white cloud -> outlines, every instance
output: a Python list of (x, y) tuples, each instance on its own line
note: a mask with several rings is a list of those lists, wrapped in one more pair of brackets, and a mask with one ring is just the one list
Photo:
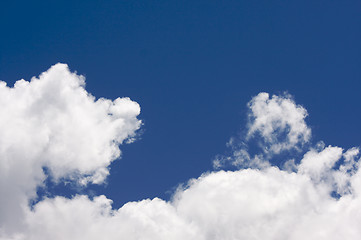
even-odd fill
[(112, 210), (110, 200), (103, 196), (90, 200), (85, 196), (77, 196), (71, 200), (61, 197), (53, 199), (47, 199), (37, 204), (34, 211), (27, 211), (27, 230), (23, 232), (23, 239), (110, 239), (176, 239), (222, 240), (227, 239), (273, 239), (277, 240), (314, 239), (359, 239), (361, 231), (357, 223), (361, 222), (361, 200), (358, 195), (346, 194), (339, 199), (335, 199), (330, 196), (329, 182), (319, 186), (309, 175), (301, 173), (289, 173), (273, 167), (262, 170), (248, 169), (228, 172), (222, 171), (205, 174), (199, 178), (191, 180), (187, 188), (178, 190), (172, 201), (168, 202), (158, 199), (130, 202), (117, 210)]
[(27, 220), (29, 229), (24, 233), (24, 239), (32, 240), (63, 239), (106, 239), (110, 240), (115, 239), (165, 239), (199, 239), (197, 229), (184, 219), (180, 217), (173, 206), (166, 202), (156, 198), (152, 200), (146, 200), (128, 203), (118, 210), (112, 210), (110, 205), (111, 201), (104, 196), (100, 196), (90, 200), (85, 196), (78, 196), (72, 199), (68, 199), (60, 197), (53, 199), (48, 199), (37, 204), (34, 212), (28, 212)]
[(307, 151), (303, 158), (289, 161), (290, 168), (286, 172), (259, 158), (264, 154), (302, 147), (310, 138), (310, 131), (304, 121), (307, 114), (305, 109), (297, 105), (288, 97), (270, 97), (265, 93), (261, 93), (250, 102), (251, 116), (248, 138), (259, 132), (268, 150), (252, 157), (243, 146), (239, 149), (233, 148), (234, 156), (238, 155), (250, 162), (257, 161), (253, 167), (263, 164), (262, 168), (205, 173), (196, 179), (191, 179), (186, 186), (177, 190), (170, 202), (157, 198), (128, 203), (118, 209), (112, 209), (111, 200), (102, 195), (91, 199), (87, 196), (79, 195), (72, 198), (56, 197), (42, 200), (30, 209), (26, 202), (35, 195), (35, 189), (46, 177), (42, 170), (43, 165), (48, 167), (59, 182), (63, 177), (82, 182), (102, 182), (108, 173), (107, 167), (119, 154), (118, 144), (133, 136), (141, 123), (136, 118), (139, 113), (139, 105), (125, 98), (112, 101), (101, 99), (97, 101), (83, 89), (84, 79), (70, 72), (65, 65), (56, 65), (38, 78), (28, 83), (23, 81), (8, 89), (4, 84), (0, 89), (1, 112), (0, 137), (0, 202), (0, 239), (36, 240), (61, 239), (89, 240), (102, 239), (158, 239), (186, 239), (209, 240), (258, 239), (292, 240), (307, 239), (360, 239), (361, 205), (360, 189), (361, 181), (359, 151), (356, 147), (345, 151), (341, 148), (332, 146), (325, 147), (320, 145)]
[(269, 148), (264, 150), (270, 151), (272, 153), (276, 153), (298, 147), (298, 145), (303, 144), (309, 141), (311, 136), (311, 131), (306, 124), (304, 119), (307, 117), (307, 111), (302, 106), (296, 105), (289, 95), (283, 96), (278, 96), (274, 95), (270, 98), (268, 93), (263, 92), (254, 97), (248, 104), (248, 106), (251, 111), (249, 115), (250, 120), (249, 123), (249, 128), (247, 138), (251, 138), (255, 133), (259, 133)]
[[(308, 115), (306, 109), (294, 102), (291, 96), (286, 94), (279, 96), (274, 95), (270, 98), (269, 93), (261, 92), (250, 101), (247, 105), (249, 110), (246, 136), (242, 140), (241, 144), (232, 137), (226, 145), (232, 148), (232, 152), (231, 156), (219, 156), (214, 160), (213, 164), (216, 169), (221, 167), (225, 164), (229, 162), (234, 165), (240, 167), (264, 168), (270, 166), (269, 160), (276, 155), (286, 151), (294, 150), (299, 151), (304, 145), (310, 141), (311, 137), (311, 130), (306, 124), (305, 119)], [(253, 155), (247, 151), (251, 140), (255, 140), (258, 143), (259, 151)]]
[(56, 64), (37, 78), (32, 78), (30, 82), (21, 79), (15, 83), (13, 88), (7, 87), (5, 82), (1, 82), (0, 87), (0, 203), (0, 230), (6, 229), (12, 231), (20, 226), (23, 210), (27, 208), (27, 203), (30, 198), (35, 197), (36, 187), (42, 184), (46, 177), (43, 171), (43, 167), (48, 168), (55, 181), (65, 178), (75, 180), (83, 184), (89, 182), (101, 184), (109, 173), (108, 167), (111, 162), (120, 156), (119, 144), (126, 140), (135, 136), (135, 132), (142, 123), (136, 118), (140, 111), (139, 105), (128, 98), (119, 98), (114, 101), (102, 98), (97, 100), (84, 89), (85, 82), (83, 77), (70, 72), (66, 64)]
[(305, 154), (299, 166), (299, 172), (308, 174), (309, 176), (318, 181), (325, 177), (329, 175), (329, 171), (331, 171), (336, 162), (341, 158), (343, 152), (342, 148), (329, 146), (320, 152), (315, 150), (311, 150)]

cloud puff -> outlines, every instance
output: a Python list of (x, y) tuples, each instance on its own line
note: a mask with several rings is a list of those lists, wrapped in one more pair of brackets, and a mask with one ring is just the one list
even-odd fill
[(270, 146), (267, 150), (276, 153), (284, 150), (288, 150), (309, 141), (311, 136), (311, 131), (306, 124), (304, 120), (307, 115), (307, 111), (301, 105), (296, 105), (289, 95), (283, 96), (278, 96), (274, 95), (270, 98), (268, 93), (263, 92), (254, 97), (248, 104), (248, 106), (251, 111), (249, 115), (250, 120), (249, 123), (249, 128), (247, 138), (252, 137), (255, 133), (259, 133), (265, 142)]
[(108, 168), (109, 164), (120, 156), (120, 151), (118, 145), (135, 136), (135, 132), (140, 126), (142, 122), (136, 118), (140, 111), (139, 105), (128, 98), (119, 98), (113, 101), (102, 98), (97, 100), (84, 89), (85, 81), (84, 77), (71, 73), (66, 64), (56, 64), (37, 78), (32, 78), (30, 82), (23, 80), (17, 81), (13, 87), (7, 87), (5, 82), (0, 82), (0, 202), (0, 227), (10, 229), (15, 228), (20, 225), (23, 209), (27, 207), (27, 202), (30, 198), (35, 197), (36, 187), (42, 184), (46, 177), (43, 171), (44, 167), (48, 169), (55, 182), (65, 178), (76, 181), (82, 184), (90, 183), (102, 183), (109, 173)]
[[(29, 196), (34, 195), (34, 187), (42, 182), (46, 176), (42, 171), (42, 166), (48, 167), (56, 179), (60, 180), (65, 177), (78, 181), (102, 182), (107, 174), (107, 165), (119, 155), (118, 144), (132, 136), (141, 123), (135, 118), (139, 113), (139, 106), (128, 99), (120, 99), (113, 102), (101, 99), (96, 101), (83, 88), (83, 78), (69, 72), (65, 65), (57, 65), (30, 83), (22, 82), (13, 88), (8, 88), (3, 85), (4, 91), (15, 91), (20, 85), (27, 89), (31, 86), (53, 84), (45, 82), (60, 81), (55, 87), (32, 87), (36, 89), (53, 89), (55, 93), (45, 97), (47, 90), (23, 90), (26, 97), (4, 97), (2, 106), (9, 111), (7, 128), (0, 128), (5, 133), (1, 138), (8, 150), (1, 150), (1, 208), (0, 239), (34, 240), (61, 239), (91, 240), (100, 239), (168, 239), (226, 240), (237, 239), (271, 239), (284, 240), (319, 239), (360, 239), (361, 233), (361, 174), (358, 148), (344, 149), (334, 146), (326, 147), (320, 144), (306, 150), (304, 156), (297, 160), (288, 162), (289, 168), (283, 170), (269, 162), (261, 167), (247, 168), (234, 171), (220, 171), (205, 173), (176, 190), (170, 202), (157, 198), (127, 203), (119, 209), (112, 209), (112, 201), (105, 196), (91, 198), (81, 194), (72, 198), (57, 197), (44, 199), (31, 208), (26, 205)], [(262, 137), (260, 142), (273, 152), (301, 148), (310, 138), (310, 131), (304, 121), (307, 111), (288, 97), (273, 96), (270, 100), (268, 93), (261, 93), (248, 104), (251, 109), (249, 131), (246, 138), (250, 138), (258, 132)], [(250, 161), (259, 161), (242, 147), (237, 151)], [(12, 217), (18, 221), (21, 214), (24, 223), (11, 229)], [(99, 149), (84, 153), (85, 145), (90, 145)], [(3, 196), (18, 197), (13, 203)], [(27, 166), (27, 171), (17, 172), (22, 165)], [(86, 128), (93, 125), (94, 129), (85, 132)], [(83, 134), (87, 135), (87, 139), (79, 138)], [(71, 124), (79, 125), (80, 131)], [(14, 132), (14, 137), (5, 131)], [(46, 98), (38, 102), (33, 99)], [(9, 214), (18, 211), (15, 215)]]
[[(249, 109), (247, 128), (246, 134), (242, 138), (240, 144), (238, 139), (232, 138), (227, 145), (233, 149), (231, 156), (218, 156), (213, 163), (215, 168), (220, 168), (226, 163), (230, 163), (236, 166), (243, 167), (252, 167), (261, 168), (270, 166), (269, 160), (274, 156), (283, 152), (293, 150), (300, 151), (304, 145), (310, 141), (311, 135), (311, 130), (306, 124), (305, 119), (308, 115), (306, 109), (295, 103), (289, 94), (285, 94), (280, 96), (274, 95), (270, 98), (269, 93), (261, 92), (250, 101), (247, 105)], [(252, 155), (248, 150), (251, 140), (255, 140), (258, 143), (259, 151)]]
[(48, 199), (37, 204), (34, 211), (29, 212), (26, 219), (28, 228), (27, 231), (18, 236), (20, 239), (39, 240), (43, 240), (52, 239), (56, 240), (69, 239), (87, 239), (91, 240), (100, 239), (150, 239), (199, 239), (196, 226), (194, 226), (185, 219), (179, 216), (174, 207), (165, 201), (156, 198), (152, 200), (145, 200), (138, 202), (131, 202), (126, 204), (121, 208), (117, 210), (111, 210), (111, 201), (104, 196), (97, 197), (92, 200), (85, 196), (78, 196), (72, 199), (67, 199), (62, 197), (58, 197), (54, 199)]

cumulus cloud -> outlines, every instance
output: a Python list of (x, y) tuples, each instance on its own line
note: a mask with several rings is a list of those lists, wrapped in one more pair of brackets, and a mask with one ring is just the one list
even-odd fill
[[(274, 95), (270, 98), (269, 93), (261, 92), (250, 101), (247, 105), (249, 110), (247, 127), (245, 136), (240, 139), (231, 138), (227, 145), (232, 148), (232, 152), (230, 156), (217, 156), (213, 163), (215, 168), (220, 168), (227, 163), (240, 167), (247, 167), (262, 168), (270, 166), (269, 160), (276, 155), (288, 151), (300, 151), (304, 145), (310, 141), (311, 137), (311, 130), (306, 124), (305, 119), (308, 114), (305, 108), (296, 104), (289, 94), (284, 94), (280, 96)], [(259, 149), (254, 155), (248, 151), (249, 145), (252, 145), (252, 140), (257, 142)]]
[(56, 64), (37, 78), (33, 77), (30, 81), (20, 80), (15, 83), (13, 87), (7, 87), (5, 82), (0, 82), (0, 203), (0, 226), (2, 231), (15, 229), (20, 225), (23, 213), (26, 208), (29, 199), (35, 197), (37, 186), (41, 185), (47, 176), (42, 169), (47, 168), (55, 182), (65, 178), (75, 181), (81, 184), (94, 183), (102, 183), (109, 173), (108, 165), (120, 156), (119, 144), (134, 137), (141, 124), (137, 117), (141, 111), (139, 105), (128, 98), (119, 98), (113, 101), (104, 98), (96, 99), (84, 89), (85, 83), (84, 77), (70, 72), (66, 64)]
[(279, 153), (280, 151), (287, 150), (294, 148), (301, 144), (308, 142), (311, 136), (311, 131), (304, 121), (307, 115), (307, 111), (301, 106), (296, 104), (289, 95), (279, 96), (274, 95), (270, 98), (268, 93), (261, 92), (248, 103), (248, 106), (251, 111), (249, 115), (250, 120), (249, 123), (249, 129), (247, 135), (247, 139), (258, 133), (259, 133), (266, 144), (264, 150), (274, 153)]
[[(96, 100), (83, 89), (84, 79), (70, 72), (65, 65), (56, 65), (38, 78), (10, 89), (3, 84), (3, 91), (16, 92), (18, 87), (23, 85), (24, 101), (19, 95), (1, 94), (3, 110), (10, 111), (2, 123), (11, 122), (1, 128), (2, 134), (0, 140), (7, 146), (0, 151), (1, 177), (0, 197), (1, 223), (0, 240), (87, 239), (135, 239), (195, 239), (199, 240), (264, 239), (287, 240), (314, 239), (360, 239), (361, 233), (361, 177), (359, 148), (346, 149), (318, 144), (304, 151), (303, 157), (286, 162), (287, 168), (275, 165), (260, 158), (265, 154), (304, 148), (306, 142), (310, 141), (310, 130), (303, 120), (307, 115), (306, 109), (298, 105), (288, 96), (272, 96), (262, 93), (253, 98), (248, 105), (251, 109), (247, 140), (259, 134), (267, 150), (255, 156), (251, 156), (243, 145), (238, 148), (232, 143), (234, 153), (250, 162), (259, 161), (251, 168), (247, 167), (233, 171), (219, 171), (204, 173), (199, 177), (191, 180), (184, 186), (178, 188), (169, 202), (158, 198), (129, 202), (118, 209), (112, 209), (112, 201), (105, 196), (90, 197), (83, 195), (78, 195), (70, 199), (62, 197), (46, 198), (30, 208), (25, 202), (35, 194), (34, 187), (42, 183), (46, 176), (41, 167), (46, 166), (58, 181), (66, 178), (83, 183), (104, 181), (109, 163), (119, 156), (118, 144), (133, 137), (141, 122), (135, 118), (139, 113), (139, 106), (128, 99), (120, 99), (113, 101), (102, 99)], [(19, 221), (19, 215), (24, 223), (11, 229), (13, 220)], [(87, 144), (97, 149), (84, 153)], [(18, 173), (20, 165), (25, 165), (28, 169)], [(47, 95), (48, 89), (52, 89), (55, 93)], [(2, 196), (11, 196), (13, 202)], [(81, 125), (83, 117), (87, 124)], [(57, 87), (44, 87), (49, 84)], [(81, 138), (84, 133), (87, 138)]]
[[(361, 232), (359, 225), (361, 218), (361, 200), (357, 193), (360, 189), (353, 189), (351, 193), (344, 194), (338, 199), (331, 197), (332, 181), (322, 183), (308, 175), (300, 172), (289, 173), (281, 170), (276, 167), (271, 167), (263, 170), (247, 169), (235, 171), (220, 171), (205, 174), (198, 178), (190, 180), (187, 187), (177, 191), (172, 200), (168, 202), (157, 198), (128, 203), (116, 210), (111, 209), (111, 201), (104, 196), (97, 197), (92, 200), (85, 196), (77, 196), (72, 199), (57, 197), (53, 199), (47, 199), (37, 204), (34, 210), (28, 210), (26, 218), (28, 228), (19, 239), (128, 239), (198, 239), (203, 240), (240, 239), (298, 239), (359, 239)], [(351, 181), (360, 182), (360, 176), (352, 175)], [(358, 187), (351, 182), (351, 188)]]

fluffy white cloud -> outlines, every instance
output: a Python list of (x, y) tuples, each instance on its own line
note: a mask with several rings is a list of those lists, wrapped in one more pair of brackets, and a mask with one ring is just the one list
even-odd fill
[(104, 196), (100, 196), (90, 200), (85, 196), (78, 196), (72, 199), (67, 199), (60, 197), (53, 199), (48, 199), (38, 204), (33, 212), (28, 212), (27, 220), (28, 228), (19, 239), (40, 240), (52, 239), (56, 240), (69, 239), (87, 239), (91, 240), (106, 239), (162, 239), (166, 240), (171, 239), (199, 239), (197, 229), (184, 219), (180, 217), (173, 206), (166, 202), (156, 198), (152, 200), (146, 200), (128, 203), (118, 210), (111, 210), (111, 201)]
[(103, 182), (109, 172), (108, 167), (111, 162), (120, 156), (119, 144), (135, 136), (135, 131), (140, 127), (141, 123), (137, 118), (140, 112), (140, 106), (128, 98), (119, 98), (114, 101), (102, 98), (97, 100), (84, 89), (85, 82), (83, 77), (70, 72), (66, 64), (56, 64), (37, 78), (32, 78), (30, 82), (23, 80), (17, 81), (13, 87), (7, 87), (5, 82), (0, 82), (0, 203), (0, 231), (11, 231), (21, 226), (22, 212), (27, 208), (28, 200), (35, 196), (37, 186), (41, 185), (46, 177), (43, 171), (44, 167), (48, 169), (55, 181), (65, 178), (77, 181), (82, 184)]
[[(332, 182), (326, 182), (320, 185), (318, 181), (314, 181), (309, 175), (298, 172), (290, 173), (274, 167), (261, 170), (249, 169), (234, 171), (221, 171), (205, 174), (197, 179), (192, 179), (186, 189), (178, 189), (172, 201), (168, 202), (158, 199), (129, 202), (119, 209), (112, 210), (110, 200), (103, 196), (96, 197), (92, 201), (85, 196), (77, 196), (71, 200), (60, 197), (53, 199), (47, 199), (37, 204), (33, 211), (28, 210), (26, 218), (27, 228), (18, 239), (40, 240), (45, 239), (142, 239), (197, 239), (201, 240), (252, 239), (298, 240), (303, 239), (360, 239), (361, 229), (358, 224), (361, 220), (361, 200), (359, 196), (353, 193), (344, 194), (338, 199), (330, 197)], [(354, 175), (351, 177), (359, 180), (361, 178)]]
[(264, 150), (273, 153), (278, 153), (281, 151), (287, 150), (298, 147), (298, 145), (303, 144), (309, 141), (311, 136), (311, 131), (306, 124), (304, 120), (307, 116), (307, 112), (301, 105), (296, 105), (289, 95), (283, 96), (278, 96), (274, 95), (270, 98), (268, 93), (263, 92), (254, 97), (248, 104), (251, 111), (249, 115), (250, 120), (249, 123), (249, 130), (246, 138), (252, 137), (255, 133), (259, 133), (267, 145), (266, 144)]
[[(293, 150), (300, 151), (304, 145), (310, 141), (311, 135), (311, 131), (304, 120), (308, 115), (306, 109), (294, 102), (291, 96), (286, 94), (279, 96), (274, 95), (270, 98), (269, 93), (261, 92), (250, 101), (247, 105), (249, 110), (246, 136), (242, 139), (241, 144), (236, 138), (231, 138), (227, 145), (232, 148), (232, 152), (230, 156), (217, 156), (213, 163), (215, 168), (220, 168), (227, 163), (240, 167), (265, 168), (271, 165), (269, 160), (276, 155), (286, 151)], [(260, 150), (253, 155), (247, 151), (251, 140), (255, 140)]]
[[(65, 65), (57, 65), (29, 83), (21, 81), (13, 88), (8, 88), (3, 84), (0, 94), (2, 108), (0, 134), (1, 147), (0, 156), (0, 202), (0, 240), (32, 240), (63, 239), (87, 240), (104, 239), (149, 239), (187, 239), (208, 240), (255, 239), (296, 240), (307, 239), (361, 239), (361, 174), (358, 148), (352, 148), (346, 151), (340, 147), (319, 145), (306, 151), (301, 160), (288, 162), (290, 168), (283, 170), (257, 157), (251, 157), (244, 147), (234, 150), (234, 155), (255, 163), (253, 167), (263, 165), (258, 169), (250, 168), (233, 171), (221, 171), (205, 173), (196, 179), (191, 179), (185, 187), (180, 187), (169, 202), (157, 198), (128, 203), (118, 209), (113, 209), (111, 200), (102, 195), (91, 199), (87, 196), (79, 195), (71, 199), (60, 197), (41, 200), (31, 210), (26, 202), (35, 195), (35, 189), (45, 178), (42, 167), (48, 167), (58, 182), (64, 178), (82, 182), (102, 182), (108, 173), (107, 165), (119, 155), (118, 144), (132, 136), (141, 123), (135, 118), (139, 113), (139, 106), (128, 99), (118, 99), (113, 102), (105, 99), (96, 100), (83, 89), (84, 79), (70, 72)], [(264, 154), (299, 148), (310, 139), (310, 131), (304, 121), (307, 114), (305, 109), (297, 105), (288, 97), (279, 97), (261, 93), (248, 104), (251, 110), (248, 139), (258, 132), (268, 150)]]

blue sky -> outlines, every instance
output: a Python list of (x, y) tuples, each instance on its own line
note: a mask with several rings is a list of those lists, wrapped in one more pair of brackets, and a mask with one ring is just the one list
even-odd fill
[(230, 139), (246, 132), (248, 108), (247, 103), (261, 91), (283, 96), (285, 92), (291, 94), (297, 104), (301, 104), (310, 115), (305, 119), (312, 132), (312, 144), (322, 140), (328, 145), (340, 146), (346, 149), (361, 145), (360, 117), (361, 87), (361, 1), (263, 1), (26, 1), (3, 1), (0, 8), (0, 80), (7, 82), (10, 86), (20, 79), (30, 80), (59, 62), (68, 64), (70, 70), (86, 77), (86, 90), (97, 98), (103, 97), (114, 100), (118, 97), (128, 97), (140, 105), (141, 113), (138, 118), (143, 122), (137, 141), (121, 146), (122, 158), (112, 163), (106, 184), (79, 189), (49, 182), (45, 188), (49, 196), (82, 194), (104, 195), (113, 200), (113, 207), (118, 208), (127, 202), (156, 197), (169, 200), (178, 185), (213, 169), (212, 162), (217, 155), (227, 152), (226, 144)]

